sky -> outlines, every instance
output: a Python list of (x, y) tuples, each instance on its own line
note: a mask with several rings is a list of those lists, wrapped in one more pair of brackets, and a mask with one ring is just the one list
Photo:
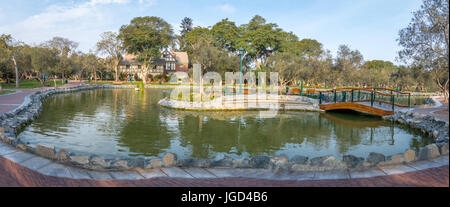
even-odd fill
[(301, 39), (306, 38), (314, 39), (318, 41), (335, 56), (339, 45), (346, 44), (352, 49), (358, 49), (362, 54), (365, 60), (385, 60), (397, 63), (395, 59), (400, 48), (396, 40), (400, 29), (407, 27), (412, 17), (412, 12), (418, 10), (422, 0), (276, 0), (161, 0), (25, 0), (2, 0), (0, 4), (0, 34), (11, 34), (15, 39), (23, 41), (28, 44), (38, 44), (57, 36), (64, 37), (79, 43), (79, 50), (85, 52), (94, 51), (96, 42), (100, 39), (100, 34), (106, 31), (118, 32), (121, 26), (129, 23), (134, 17), (143, 16), (157, 16), (162, 18), (172, 25), (175, 33), (179, 33), (181, 20), (185, 17), (189, 17), (193, 19), (194, 26), (210, 27), (222, 19), (227, 18), (239, 25), (247, 23), (253, 16), (258, 15), (263, 17), (270, 23), (275, 23), (285, 31), (291, 31)]

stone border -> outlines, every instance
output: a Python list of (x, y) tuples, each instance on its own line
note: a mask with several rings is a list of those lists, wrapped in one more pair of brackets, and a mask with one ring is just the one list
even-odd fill
[(275, 98), (268, 94), (264, 100), (258, 99), (257, 95), (240, 95), (233, 97), (233, 101), (225, 98), (202, 102), (191, 102), (175, 100), (166, 97), (158, 102), (159, 105), (167, 108), (180, 110), (203, 111), (223, 111), (246, 110), (272, 110), (279, 111), (277, 110), (308, 111), (324, 111), (319, 108), (319, 101), (314, 99), (303, 96), (295, 96), (277, 95)]
[(435, 139), (435, 143), (423, 147), (418, 151), (408, 150), (404, 153), (388, 156), (372, 151), (367, 158), (358, 157), (351, 155), (344, 155), (342, 161), (332, 156), (324, 156), (312, 158), (297, 155), (290, 159), (286, 156), (257, 156), (249, 158), (234, 159), (228, 156), (219, 156), (214, 159), (200, 159), (190, 158), (178, 160), (176, 154), (166, 153), (162, 158), (144, 159), (107, 159), (97, 156), (77, 155), (68, 152), (64, 149), (57, 149), (53, 146), (35, 145), (21, 142), (15, 135), (18, 129), (39, 116), (42, 106), (41, 100), (53, 94), (74, 92), (84, 90), (111, 88), (133, 88), (133, 86), (121, 85), (90, 85), (70, 88), (61, 88), (35, 92), (25, 97), (23, 103), (15, 109), (0, 116), (2, 127), (0, 127), (0, 137), (2, 141), (16, 147), (22, 151), (29, 152), (62, 164), (97, 171), (111, 171), (161, 169), (176, 167), (207, 169), (212, 170), (216, 169), (233, 168), (234, 170), (254, 168), (276, 172), (326, 172), (356, 170), (369, 170), (375, 167), (381, 168), (387, 166), (394, 165), (413, 164), (417, 161), (429, 160), (448, 155), (448, 123), (430, 116), (423, 115), (407, 111), (399, 111), (386, 119), (400, 122), (419, 129), (426, 133), (431, 133)]

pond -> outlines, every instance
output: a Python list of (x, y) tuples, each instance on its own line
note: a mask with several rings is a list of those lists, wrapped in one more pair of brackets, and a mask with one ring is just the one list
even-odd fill
[(161, 107), (156, 102), (170, 94), (170, 90), (154, 89), (146, 89), (140, 92), (128, 89), (106, 89), (54, 95), (43, 102), (43, 109), (39, 118), (23, 129), (18, 136), (22, 141), (37, 144), (53, 145), (58, 149), (65, 149), (76, 154), (94, 154), (106, 157), (154, 157), (161, 156), (166, 152), (176, 153), (180, 159), (191, 157), (198, 158), (213, 158), (221, 153), (235, 158), (262, 155), (274, 156), (283, 154), (288, 156), (301, 155), (312, 157), (331, 155), (338, 157), (347, 154), (365, 157), (371, 152), (378, 152), (387, 155), (402, 153), (408, 149), (417, 149), (432, 142), (431, 138), (407, 127), (382, 120), (381, 118), (361, 114), (349, 111), (339, 112), (279, 112), (274, 118), (260, 117), (258, 111), (199, 112), (174, 110)]

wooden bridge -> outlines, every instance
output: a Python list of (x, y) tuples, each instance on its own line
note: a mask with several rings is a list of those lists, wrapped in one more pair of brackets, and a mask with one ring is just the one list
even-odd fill
[(394, 115), (394, 111), (400, 108), (409, 108), (411, 104), (410, 97), (411, 97), (410, 93), (397, 91), (395, 90), (384, 88), (375, 88), (372, 87), (368, 88), (341, 88), (323, 91), (319, 91), (319, 105), (320, 109), (328, 111), (329, 110), (334, 110), (347, 109), (379, 116)]

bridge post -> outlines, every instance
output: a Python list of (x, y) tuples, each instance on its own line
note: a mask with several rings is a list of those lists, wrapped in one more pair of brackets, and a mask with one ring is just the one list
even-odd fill
[[(391, 96), (391, 100), (392, 104), (392, 111), (394, 111), (395, 106), (394, 102), (395, 102), (394, 98), (395, 100), (395, 96)], [(393, 91), (391, 91), (391, 95), (393, 94)]]
[(334, 91), (334, 103), (338, 102), (337, 101), (337, 94), (335, 89)]
[(351, 102), (355, 101), (354, 100), (354, 89), (352, 89), (351, 92)]
[[(303, 96), (303, 80), (301, 80), (301, 85), (300, 96)], [(298, 83), (297, 82), (297, 84), (298, 84)]]
[(342, 93), (343, 97), (342, 102), (346, 102), (346, 91), (342, 91)]
[(370, 102), (371, 100), (371, 107), (373, 107), (373, 103), (374, 99), (373, 101), (374, 97), (374, 93), (372, 92), (371, 91), (371, 95), (370, 98), (371, 96)]
[(410, 102), (411, 94), (408, 94), (408, 107), (410, 107), (411, 103)]
[(322, 104), (322, 93), (320, 90), (319, 95), (319, 104)]
[(360, 98), (360, 90), (358, 90), (358, 95), (357, 99), (359, 102)]

